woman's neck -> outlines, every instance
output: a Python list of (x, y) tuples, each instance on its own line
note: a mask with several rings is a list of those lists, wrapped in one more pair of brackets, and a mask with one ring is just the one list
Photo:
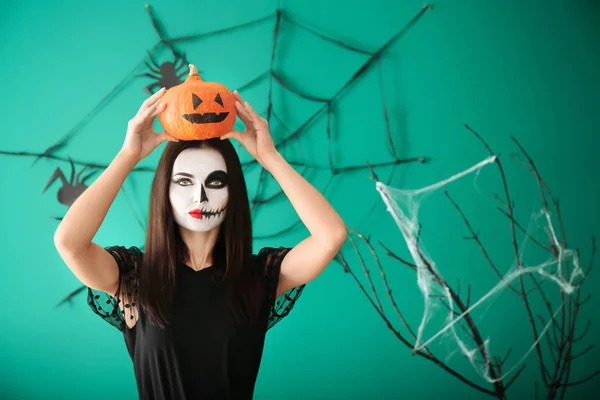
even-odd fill
[(204, 232), (191, 231), (180, 227), (181, 236), (183, 241), (187, 246), (189, 250), (189, 259), (185, 262), (190, 265), (193, 269), (198, 270), (211, 266), (213, 262), (212, 255), (212, 251), (216, 243), (219, 231), (219, 226), (210, 231)]

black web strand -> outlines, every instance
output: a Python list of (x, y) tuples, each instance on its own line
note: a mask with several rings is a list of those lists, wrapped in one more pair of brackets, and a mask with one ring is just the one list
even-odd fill
[[(284, 195), (284, 191), (281, 189), (274, 194), (268, 197), (259, 200), (257, 196), (253, 201), (255, 205), (262, 205), (267, 204), (275, 200), (283, 195)], [(308, 168), (309, 167), (305, 167), (301, 174), (304, 178)]]
[(312, 96), (303, 92), (296, 88), (294, 88), (280, 76), (280, 75), (273, 71), (271, 71), (272, 77), (285, 89), (301, 98), (312, 101), (322, 103), (329, 103), (330, 101), (329, 99)]
[[(360, 229), (366, 221), (370, 219), (370, 217), (380, 203), (380, 199), (378, 197), (373, 203), (368, 211), (365, 216), (358, 225), (358, 229)], [(398, 164), (393, 166), (393, 167), (389, 177), (388, 178), (385, 183), (386, 185), (390, 185), (397, 170)], [(380, 181), (379, 180), (372, 167), (369, 163), (368, 167), (372, 174), (371, 178), (376, 182)]]
[(71, 302), (76, 295), (77, 295), (86, 289), (86, 285), (83, 285), (78, 288), (74, 290), (71, 292), (54, 307), (55, 309), (63, 305), (64, 304), (72, 304)]
[(237, 89), (238, 92), (241, 92), (255, 85), (261, 81), (269, 76), (269, 71), (265, 71), (264, 73), (260, 75), (248, 82), (249, 83), (244, 84)]
[(163, 27), (158, 21), (155, 16), (150, 5), (146, 4), (145, 7), (148, 13), (153, 27), (159, 37), (161, 43), (168, 47), (174, 54), (179, 54), (172, 45), (171, 43), (167, 43), (165, 38), (164, 31)]
[[(424, 163), (428, 159), (424, 157), (416, 157), (402, 160), (395, 160), (373, 164), (370, 165), (373, 167), (383, 167), (396, 166), (408, 163), (417, 162)], [(366, 169), (370, 168), (366, 165), (351, 165), (349, 166), (335, 167), (336, 174), (343, 173), (352, 172)], [(293, 161), (286, 160), (288, 164), (295, 166), (302, 167), (307, 167), (313, 169), (323, 169), (331, 171), (333, 174), (333, 171), (330, 166), (323, 166), (315, 165), (299, 162), (292, 160)]]
[[(328, 104), (333, 102), (344, 93), (344, 91), (362, 75), (372, 64), (375, 59), (383, 53), (415, 23), (430, 7), (424, 6), (416, 16), (411, 19), (408, 24), (392, 37), (369, 58), (353, 75), (328, 101), (312, 115), (291, 135), (276, 144), (277, 147), (285, 145), (288, 141), (292, 140), (294, 136), (297, 136), (319, 116), (328, 109)], [(250, 162), (255, 163), (256, 159)], [(284, 85), (283, 87), (287, 89)]]
[[(47, 148), (43, 153), (36, 157), (33, 163), (34, 165), (40, 158), (47, 158), (55, 153), (54, 152), (62, 148), (67, 145), (69, 141), (79, 133), (83, 127), (87, 125), (109, 102), (111, 100), (123, 89), (126, 84), (133, 79), (136, 73), (144, 64), (145, 60), (142, 60), (129, 72), (125, 78), (111, 89), (105, 97), (103, 97), (97, 105), (56, 142)], [(155, 46), (151, 51), (155, 51), (157, 46)]]
[(124, 184), (121, 188), (121, 189), (128, 204), (131, 209), (138, 224), (142, 230), (142, 232), (146, 232), (146, 227), (139, 215), (136, 211), (127, 190)]
[(270, 62), (269, 73), (269, 83), (268, 100), (266, 120), (270, 122), (270, 120), (272, 109), (272, 92), (273, 88), (274, 66), (277, 46), (279, 31), (281, 20), (281, 14), (280, 10), (277, 10), (276, 15), (276, 19), (273, 32), (273, 42)]
[(203, 33), (196, 34), (183, 36), (164, 40), (164, 42), (167, 46), (173, 43), (181, 43), (194, 41), (205, 37), (217, 35), (234, 31), (262, 23), (276, 17), (276, 14), (272, 14), (251, 21), (234, 26), (215, 30)]
[[(266, 116), (267, 121), (271, 120), (270, 119), (272, 108), (272, 98), (273, 76), (273, 69), (276, 52), (278, 37), (279, 30), (281, 18), (281, 12), (277, 9), (276, 15), (276, 19), (273, 32), (273, 42), (270, 62), (269, 73), (269, 82), (268, 103), (267, 107)], [(264, 179), (267, 171), (263, 168), (261, 168), (258, 183), (256, 189), (255, 195), (251, 203), (251, 212), (254, 212), (261, 190)]]
[(331, 104), (329, 101), (327, 109), (327, 119), (326, 130), (328, 142), (328, 153), (329, 165), (333, 175), (337, 175), (338, 171), (334, 166), (333, 157), (332, 152), (333, 154), (333, 146), (331, 126), (331, 115), (332, 111), (331, 108)]
[(256, 207), (258, 199), (262, 187), (262, 183), (265, 178), (266, 174), (266, 170), (265, 169), (261, 167), (259, 177), (255, 194), (251, 202), (251, 212), (254, 213), (255, 205)]
[(392, 135), (387, 102), (385, 94), (385, 88), (383, 76), (383, 71), (381, 66), (381, 62), (378, 62), (378, 66), (380, 90), (381, 95), (382, 99), (383, 110), (386, 127), (386, 132), (388, 140), (389, 148), (391, 154), (394, 158), (398, 158), (394, 144)]
[[(274, 107), (272, 110), (272, 115), (275, 119), (288, 134), (291, 134), (292, 132), (282, 119), (280, 118), (275, 109)], [(304, 154), (302, 148), (301, 143), (298, 138), (295, 139), (296, 143), (298, 146), (298, 153), (300, 153), (300, 156), (303, 161), (304, 159)]]
[[(265, 235), (255, 235), (252, 237), (256, 240), (257, 239), (268, 239), (278, 237), (282, 235), (286, 234), (292, 231), (300, 225), (302, 221), (298, 219), (297, 221), (290, 226), (281, 230), (280, 231)], [(333, 181), (334, 176), (332, 174), (321, 193), (325, 196), (327, 192), (330, 185)]]
[(332, 97), (331, 101), (334, 101), (338, 97), (368, 69), (377, 58), (381, 55), (406, 32), (411, 27), (420, 19), (429, 8), (428, 6), (424, 6), (421, 10), (416, 16), (411, 19), (407, 25), (406, 25), (398, 32), (393, 36), (381, 47), (373, 54), (369, 58), (355, 73), (347, 83)]
[[(275, 109), (276, 108), (272, 108), (272, 117), (279, 123), (281, 127), (287, 134), (291, 134), (292, 132), (289, 128), (277, 113)], [(299, 155), (301, 160), (304, 160), (304, 154), (300, 140), (296, 137), (295, 142), (297, 146), (297, 152)], [(295, 165), (300, 167), (304, 166), (307, 167), (304, 163), (304, 161), (301, 161), (303, 165)], [(287, 156), (286, 159), (287, 161)]]
[[(70, 157), (66, 157), (53, 155), (44, 155), (44, 153), (31, 152), (19, 151), (10, 151), (0, 150), (0, 155), (14, 156), (21, 157), (43, 157), (54, 160), (68, 162), (70, 161)], [(105, 169), (109, 166), (106, 164), (92, 163), (80, 161), (72, 161), (74, 165), (84, 166), (84, 167), (100, 169)], [(148, 173), (155, 172), (155, 168), (143, 167), (135, 167), (131, 172), (143, 172)]]
[(312, 34), (324, 40), (335, 44), (345, 49), (358, 53), (370, 56), (374, 53), (349, 45), (338, 39), (333, 38), (325, 35), (321, 33), (298, 22), (290, 17), (287, 13), (283, 13), (283, 19), (288, 22), (295, 26)]

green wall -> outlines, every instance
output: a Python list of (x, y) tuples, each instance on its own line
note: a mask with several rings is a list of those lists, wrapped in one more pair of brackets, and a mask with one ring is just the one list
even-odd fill
[[(391, 184), (406, 190), (426, 186), (470, 167), (488, 156), (480, 142), (462, 126), (465, 122), (478, 131), (503, 159), (516, 205), (516, 216), (525, 224), (540, 205), (536, 183), (527, 169), (509, 157), (519, 150), (509, 137), (514, 135), (527, 150), (560, 203), (569, 247), (581, 249), (582, 265), (590, 260), (590, 235), (600, 232), (598, 171), (600, 67), (600, 7), (594, 0), (557, 1), (439, 1), (402, 35), (334, 105), (332, 160), (337, 167), (390, 161), (382, 107), (381, 76), (396, 150), (401, 158), (426, 156), (431, 162), (407, 164), (397, 168)], [(40, 154), (82, 120), (145, 56), (158, 40), (142, 1), (79, 2), (63, 0), (50, 2), (2, 2), (0, 16), (3, 135), (0, 158), (0, 204), (4, 210), (0, 238), (5, 254), (0, 285), (3, 306), (0, 351), (0, 399), (136, 399), (133, 368), (120, 333), (90, 312), (83, 294), (55, 309), (64, 296), (81, 285), (53, 249), (53, 231), (67, 208), (57, 202), (58, 181), (42, 194), (43, 187), (58, 166), (69, 176), (69, 162), (11, 154), (21, 152)], [(416, 357), (390, 332), (350, 275), (335, 262), (306, 289), (292, 314), (269, 332), (255, 398), (323, 399), (410, 398), (487, 398), (422, 358)], [(369, 236), (382, 261), (397, 303), (413, 326), (417, 326), (424, 311), (414, 272), (386, 256), (378, 240), (406, 259), (410, 256), (365, 167), (336, 177), (326, 194), (349, 226)], [(360, 48), (374, 52), (421, 11), (421, 1), (280, 1), (284, 13), (306, 26)], [(274, 69), (294, 87), (316, 97), (331, 97), (367, 59), (316, 37), (288, 23), (282, 23)], [(427, 250), (451, 285), (461, 278), (464, 294), (470, 282), (474, 302), (498, 281), (469, 235), (461, 218), (440, 191), (424, 202), (420, 215)], [(235, 89), (270, 68), (274, 17), (260, 24), (180, 45), (207, 80), (217, 80)], [(127, 123), (145, 97), (142, 89), (148, 79), (132, 79), (56, 155), (76, 161), (107, 165), (121, 146)], [(276, 1), (199, 2), (158, 0), (150, 4), (169, 38), (222, 29), (275, 13)], [(511, 267), (513, 260), (508, 222), (495, 208), (494, 193), (503, 193), (495, 165), (447, 187), (467, 214), (503, 273)], [(532, 335), (521, 303), (504, 290), (472, 314), (500, 356), (513, 347), (509, 363), (515, 363), (532, 345)], [(95, 240), (100, 244), (142, 245), (144, 233), (136, 218), (144, 219), (151, 173), (139, 172), (128, 180)], [(281, 150), (288, 159), (326, 167), (309, 171), (308, 178), (322, 190), (329, 177), (325, 120), (322, 116), (293, 144)], [(302, 124), (320, 105), (301, 100), (275, 85), (273, 97), (274, 108), (292, 130)], [(297, 217), (284, 199), (259, 208), (255, 216), (256, 235), (272, 233), (291, 225)], [(491, 388), (456, 351), (456, 344), (447, 338), (432, 345), (440, 359), (479, 385)], [(510, 398), (533, 398), (533, 383), (540, 371), (533, 352), (525, 359), (526, 369), (508, 393)], [(591, 329), (576, 351), (584, 350), (600, 333), (596, 296), (581, 310), (581, 328), (591, 318)], [(600, 367), (595, 350), (574, 361), (573, 380), (581, 379)], [(301, 227), (286, 235), (255, 241), (256, 249), (268, 245), (292, 246), (307, 234)], [(242, 93), (259, 111), (267, 108), (268, 80)], [(350, 240), (342, 250), (355, 272), (366, 282)], [(595, 380), (569, 391), (567, 398), (583, 398), (600, 384)], [(360, 247), (384, 300), (379, 270), (365, 247)], [(600, 281), (594, 271), (584, 285), (584, 298)], [(385, 309), (395, 327), (406, 333), (388, 301)], [(255, 192), (258, 170), (247, 171), (251, 196)], [(436, 316), (424, 333), (431, 335), (443, 322)], [(391, 167), (375, 169), (382, 181), (390, 177)], [(152, 169), (158, 158), (158, 151), (141, 164)], [(555, 306), (560, 291), (546, 281)], [(278, 125), (272, 132), (277, 140), (287, 135)], [(268, 183), (262, 196), (277, 191), (273, 182)], [(546, 260), (534, 251), (529, 255), (536, 264)], [(535, 314), (546, 310), (534, 299)], [(168, 60), (168, 51), (160, 52), (161, 61)]]

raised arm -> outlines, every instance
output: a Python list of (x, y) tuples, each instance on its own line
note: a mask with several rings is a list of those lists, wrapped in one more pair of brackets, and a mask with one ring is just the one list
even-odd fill
[(346, 227), (342, 219), (320, 192), (315, 188), (290, 166), (276, 149), (269, 130), (267, 121), (259, 116), (245, 100), (235, 91), (237, 114), (246, 126), (245, 132), (233, 131), (222, 137), (224, 139), (233, 138), (239, 141), (274, 178), (280, 186), (311, 235), (302, 241), (286, 254), (281, 265), (277, 294), (278, 296), (290, 289), (303, 285), (317, 277), (334, 258), (344, 243), (347, 234)]
[(126, 178), (137, 163), (153, 151), (158, 145), (166, 140), (177, 141), (164, 132), (157, 134), (152, 127), (152, 121), (164, 106), (156, 106), (157, 101), (166, 91), (162, 89), (144, 102), (135, 117), (129, 122), (125, 141), (119, 153), (105, 170), (77, 199), (70, 207), (54, 234), (55, 247), (63, 260), (80, 281), (88, 287), (106, 292), (112, 295), (117, 291), (119, 272), (115, 259), (102, 247), (93, 243), (93, 239), (105, 218), (109, 209)]

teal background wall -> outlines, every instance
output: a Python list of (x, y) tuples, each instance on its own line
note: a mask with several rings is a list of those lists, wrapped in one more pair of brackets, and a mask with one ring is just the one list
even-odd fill
[[(599, 200), (600, 60), (600, 7), (597, 1), (455, 1), (439, 0), (424, 14), (334, 106), (333, 161), (338, 167), (390, 161), (379, 82), (383, 81), (395, 146), (401, 158), (428, 156), (431, 162), (402, 165), (395, 172), (391, 186), (408, 189), (423, 187), (465, 169), (489, 156), (481, 145), (462, 125), (468, 122), (504, 158), (518, 217), (525, 224), (540, 204), (535, 179), (508, 155), (519, 152), (509, 136), (514, 135), (531, 155), (561, 205), (565, 231), (571, 248), (580, 248), (583, 265), (590, 259), (590, 235), (600, 232)], [(121, 334), (89, 311), (83, 293), (59, 308), (54, 307), (80, 283), (61, 261), (51, 241), (58, 217), (67, 209), (56, 201), (58, 182), (43, 194), (41, 190), (58, 166), (68, 175), (68, 162), (13, 155), (17, 152), (42, 153), (91, 111), (116, 84), (126, 77), (158, 40), (142, 1), (59, 2), (2, 1), (0, 14), (3, 138), (0, 148), (0, 204), (3, 208), (0, 238), (4, 255), (1, 274), (0, 399), (136, 399), (133, 370)], [(269, 333), (256, 389), (256, 399), (487, 398), (422, 358), (416, 357), (390, 332), (350, 275), (335, 262), (306, 289), (293, 313)], [(424, 311), (414, 272), (386, 256), (378, 240), (406, 259), (410, 255), (365, 168), (338, 176), (326, 194), (350, 227), (369, 235), (381, 258), (397, 302), (413, 326), (417, 326)], [(421, 10), (421, 1), (280, 1), (287, 16), (322, 33), (374, 52)], [(366, 59), (283, 23), (274, 67), (290, 84), (314, 96), (331, 97)], [(440, 191), (425, 202), (420, 212), (425, 247), (449, 282), (472, 283), (473, 299), (482, 296), (497, 282), (473, 241), (462, 240), (469, 231)], [(235, 89), (269, 68), (274, 18), (263, 23), (180, 46), (208, 80), (217, 80)], [(127, 123), (146, 96), (142, 90), (149, 80), (133, 79), (57, 155), (80, 162), (108, 164), (121, 146)], [(275, 1), (194, 2), (157, 0), (151, 4), (168, 37), (213, 31), (273, 14), (278, 5)], [(510, 270), (513, 259), (507, 221), (498, 213), (493, 195), (502, 191), (494, 165), (448, 187), (467, 213), (503, 272)], [(499, 355), (512, 346), (510, 363), (516, 363), (534, 342), (521, 304), (504, 290), (473, 314)], [(144, 217), (151, 172), (131, 175), (95, 239), (99, 244), (141, 245), (144, 234), (136, 219)], [(288, 159), (326, 167), (311, 170), (307, 177), (321, 190), (329, 177), (325, 120), (322, 116), (297, 143), (281, 150)], [(284, 199), (259, 209), (254, 217), (257, 236), (274, 232), (293, 224), (297, 216)], [(291, 128), (299, 127), (318, 106), (275, 88), (273, 106)], [(434, 344), (440, 358), (478, 384), (490, 387), (456, 351), (456, 344), (446, 338)], [(540, 375), (533, 352), (524, 361), (527, 367), (508, 393), (510, 398), (533, 398), (533, 383)], [(584, 349), (599, 337), (598, 298), (593, 296), (582, 310), (580, 328), (591, 318), (591, 328), (576, 352)], [(600, 367), (596, 349), (573, 362), (573, 380), (582, 379)], [(256, 249), (266, 245), (294, 245), (307, 234), (300, 227), (285, 235), (256, 241)], [(268, 80), (242, 94), (260, 111), (267, 107)], [(567, 398), (586, 398), (600, 384), (595, 379), (568, 392)], [(363, 253), (381, 296), (385, 297), (376, 264), (368, 252)], [(361, 266), (349, 240), (342, 252), (361, 277)], [(600, 282), (594, 270), (582, 289), (585, 298)], [(252, 196), (259, 171), (251, 169), (247, 177)], [(404, 329), (387, 302), (385, 307), (398, 330)], [(392, 167), (375, 169), (382, 180), (389, 178)], [(159, 156), (158, 150), (142, 164), (152, 168)], [(425, 333), (431, 335), (442, 322), (437, 318)], [(273, 135), (281, 140), (287, 133), (275, 127)], [(263, 196), (277, 191), (270, 181)], [(559, 292), (550, 285), (553, 301)], [(536, 313), (545, 309), (536, 301)]]

